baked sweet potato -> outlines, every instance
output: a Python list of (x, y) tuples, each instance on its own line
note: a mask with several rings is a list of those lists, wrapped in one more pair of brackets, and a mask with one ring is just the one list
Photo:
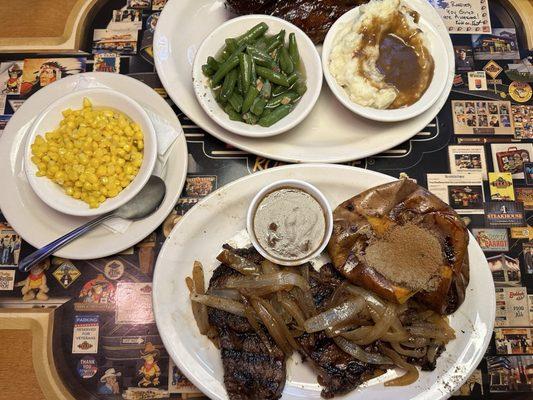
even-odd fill
[(374, 292), (387, 300), (401, 304), (413, 297), (439, 313), (453, 312), (462, 302), (468, 279), (468, 232), (462, 220), (451, 207), (410, 179), (402, 179), (397, 181), (373, 188), (359, 194), (339, 205), (334, 212), (334, 223), (333, 234), (328, 246), (328, 252), (336, 268), (349, 280)]

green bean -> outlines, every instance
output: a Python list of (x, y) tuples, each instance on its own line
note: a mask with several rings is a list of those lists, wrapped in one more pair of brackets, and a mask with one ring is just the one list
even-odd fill
[(289, 83), (287, 77), (282, 74), (268, 69), (263, 67), (257, 66), (256, 68), (257, 74), (265, 79), (267, 79), (276, 84), (287, 87), (289, 86)]
[(242, 121), (242, 118), (240, 114), (234, 110), (234, 109), (231, 104), (227, 104), (224, 110), (231, 120), (236, 121)]
[(281, 105), (292, 103), (296, 101), (301, 97), (297, 92), (293, 91), (288, 91), (270, 99), (266, 105), (266, 108), (275, 108)]
[(251, 66), (251, 86), (253, 86), (255, 87), (257, 83), (257, 78), (256, 65), (252, 57)]
[(263, 85), (260, 92), (261, 97), (265, 98), (266, 99), (270, 99), (270, 98), (272, 94), (272, 85), (268, 79), (266, 79), (263, 83)]
[(238, 78), (238, 74), (237, 69), (234, 69), (228, 73), (225, 78), (222, 87), (220, 94), (220, 99), (223, 101), (227, 101), (230, 97), (234, 91), (235, 86)]
[(259, 97), (257, 98), (256, 98), (253, 104), (250, 109), (251, 112), (259, 117), (260, 116), (261, 116), (264, 110), (267, 103), (267, 100), (263, 98)]
[(253, 125), (257, 124), (258, 120), (258, 117), (255, 115), (249, 112), (242, 114), (242, 119), (248, 124)]
[(207, 60), (207, 65), (216, 72), (220, 66), (220, 63), (213, 57), (209, 56)]
[(272, 95), (276, 96), (287, 91), (288, 89), (292, 89), (295, 85), (299, 78), (298, 74), (294, 73), (288, 77), (289, 87), (278, 86), (272, 91)]
[(270, 53), (282, 46), (285, 43), (280, 39), (276, 38), (267, 48), (267, 52)]
[(235, 92), (233, 92), (229, 99), (229, 103), (233, 108), (236, 112), (240, 113), (242, 109), (243, 101), (243, 97), (239, 94)]
[(275, 62), (273, 58), (268, 54), (262, 51), (256, 47), (254, 46), (250, 46), (250, 45), (246, 47), (246, 52), (251, 55), (255, 63), (258, 65), (270, 68), (272, 68), (275, 66)]
[(283, 46), (278, 50), (279, 52), (280, 68), (281, 66), (282, 71), (289, 75), (293, 73), (294, 69), (294, 64), (289, 54), (289, 52), (285, 46)]
[(256, 87), (252, 85), (249, 89), (244, 99), (241, 112), (244, 113), (248, 112), (254, 101), (258, 96), (259, 92)]
[(216, 71), (211, 68), (208, 64), (204, 64), (203, 66), (202, 64), (202, 71), (205, 76), (211, 77)]
[(272, 113), (272, 109), (268, 109), (266, 107), (261, 115), (261, 117), (265, 117), (271, 114)]
[(297, 93), (301, 96), (303, 96), (307, 90), (307, 87), (304, 81), (298, 81), (294, 87)]
[(242, 85), (242, 79), (240, 79), (240, 73), (239, 76), (237, 80), (237, 89), (238, 93), (241, 93), (239, 94), (244, 95), (244, 91)]
[(240, 77), (242, 80), (242, 85), (243, 91), (246, 95), (251, 84), (251, 77), (252, 59), (249, 54), (242, 53), (239, 55), (240, 71)]
[(266, 33), (268, 29), (268, 25), (266, 23), (262, 22), (252, 28), (244, 34), (237, 39), (237, 42), (238, 46), (251, 43), (256, 40), (262, 36)]
[(238, 54), (234, 54), (221, 65), (212, 78), (212, 85), (214, 88), (217, 84), (221, 82), (224, 77), (232, 70), (239, 65), (239, 59)]
[(216, 61), (220, 64), (224, 63), (231, 55), (231, 54), (230, 50), (226, 47), (224, 47), (224, 48), (220, 54), (219, 57), (219, 61)]
[(293, 62), (295, 67), (298, 67), (300, 62), (300, 57), (295, 33), (291, 33), (289, 36), (289, 55)]
[(261, 126), (265, 127), (269, 127), (273, 125), (288, 115), (292, 111), (293, 107), (292, 105), (280, 105), (272, 111), (269, 115), (261, 117), (258, 122)]
[(237, 49), (240, 46), (237, 44), (237, 40), (233, 38), (229, 38), (225, 39), (226, 48), (232, 53), (234, 53)]

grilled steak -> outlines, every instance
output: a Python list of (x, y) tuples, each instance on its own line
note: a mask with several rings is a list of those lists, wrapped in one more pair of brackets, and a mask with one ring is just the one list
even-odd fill
[[(229, 398), (233, 400), (255, 399), (259, 400), (276, 399), (280, 398), (285, 384), (286, 376), (285, 358), (283, 353), (271, 338), (265, 329), (265, 335), (271, 342), (271, 354), (246, 319), (214, 308), (208, 308), (209, 323), (216, 328), (219, 336), (221, 354), (224, 370), (224, 381)], [(220, 265), (214, 272), (208, 288), (214, 288), (222, 286), (226, 279), (230, 276), (239, 274), (228, 266)], [(239, 250), (239, 255), (258, 260), (258, 255), (255, 251)]]
[(228, 5), (238, 14), (262, 13), (269, 14), (282, 18), (296, 25), (309, 35), (314, 42), (318, 44), (323, 41), (328, 30), (338, 18), (351, 9), (368, 1), (369, 0), (227, 0)]
[[(324, 398), (329, 398), (346, 393), (356, 388), (359, 384), (380, 374), (382, 370), (378, 366), (367, 364), (357, 360), (340, 349), (333, 340), (327, 337), (324, 332), (313, 334), (305, 334), (296, 339), (301, 347), (301, 353), (304, 359), (309, 359), (312, 365), (318, 374), (318, 381), (324, 388), (321, 393)], [(320, 312), (325, 308), (336, 287), (341, 284), (344, 279), (334, 268), (330, 263), (323, 266), (319, 272), (310, 270), (310, 281), (311, 289), (315, 303)]]

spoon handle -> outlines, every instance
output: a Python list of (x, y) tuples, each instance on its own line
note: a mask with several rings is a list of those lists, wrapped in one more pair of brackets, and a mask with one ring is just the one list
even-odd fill
[(21, 260), (18, 267), (21, 272), (28, 272), (31, 267), (43, 260), (58, 250), (72, 241), (88, 232), (101, 223), (113, 216), (113, 211), (98, 217), (75, 229), (61, 237), (32, 253)]

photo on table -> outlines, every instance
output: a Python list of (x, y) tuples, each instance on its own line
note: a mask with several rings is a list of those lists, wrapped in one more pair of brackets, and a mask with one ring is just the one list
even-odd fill
[(527, 105), (512, 105), (512, 113), (514, 122), (515, 132), (515, 139), (533, 139), (533, 106)]
[(85, 72), (86, 68), (86, 58), (79, 57), (77, 58), (39, 58), (25, 59), (24, 62), (20, 94), (27, 97), (38, 91), (40, 89), (62, 78), (78, 73)]
[(529, 376), (530, 367), (533, 363), (533, 356), (488, 356), (487, 361), (489, 380), (489, 392), (530, 392)]
[(493, 168), (495, 172), (507, 172), (511, 173), (514, 179), (524, 179), (524, 165), (530, 161), (533, 154), (533, 144), (529, 143), (492, 143), (491, 148), (493, 163)]
[(0, 94), (9, 95), (16, 95), (20, 93), (20, 89), (22, 76), (23, 72), (23, 61), (6, 61), (0, 63)]
[(507, 59), (511, 60), (520, 58), (520, 56), (515, 28), (494, 28), (491, 34), (476, 34), (472, 35), (472, 44), (474, 51), (474, 58), (477, 60), (503, 60)]
[(484, 180), (487, 180), (487, 166), (484, 146), (472, 145), (449, 145), (448, 150), (450, 169), (450, 173), (481, 173)]
[(452, 109), (454, 129), (454, 134), (459, 135), (477, 134), (480, 135), (514, 135), (514, 124), (511, 115), (511, 103), (507, 101), (454, 101), (452, 103)]
[(496, 354), (533, 354), (533, 328), (494, 328), (495, 338)]
[(493, 277), (494, 283), (497, 286), (520, 286), (521, 280), (520, 264), (519, 259), (511, 257), (503, 253), (493, 257), (486, 258)]
[(473, 51), (471, 46), (453, 46), (454, 50), (455, 59), (456, 71), (472, 71), (475, 67), (473, 55)]

